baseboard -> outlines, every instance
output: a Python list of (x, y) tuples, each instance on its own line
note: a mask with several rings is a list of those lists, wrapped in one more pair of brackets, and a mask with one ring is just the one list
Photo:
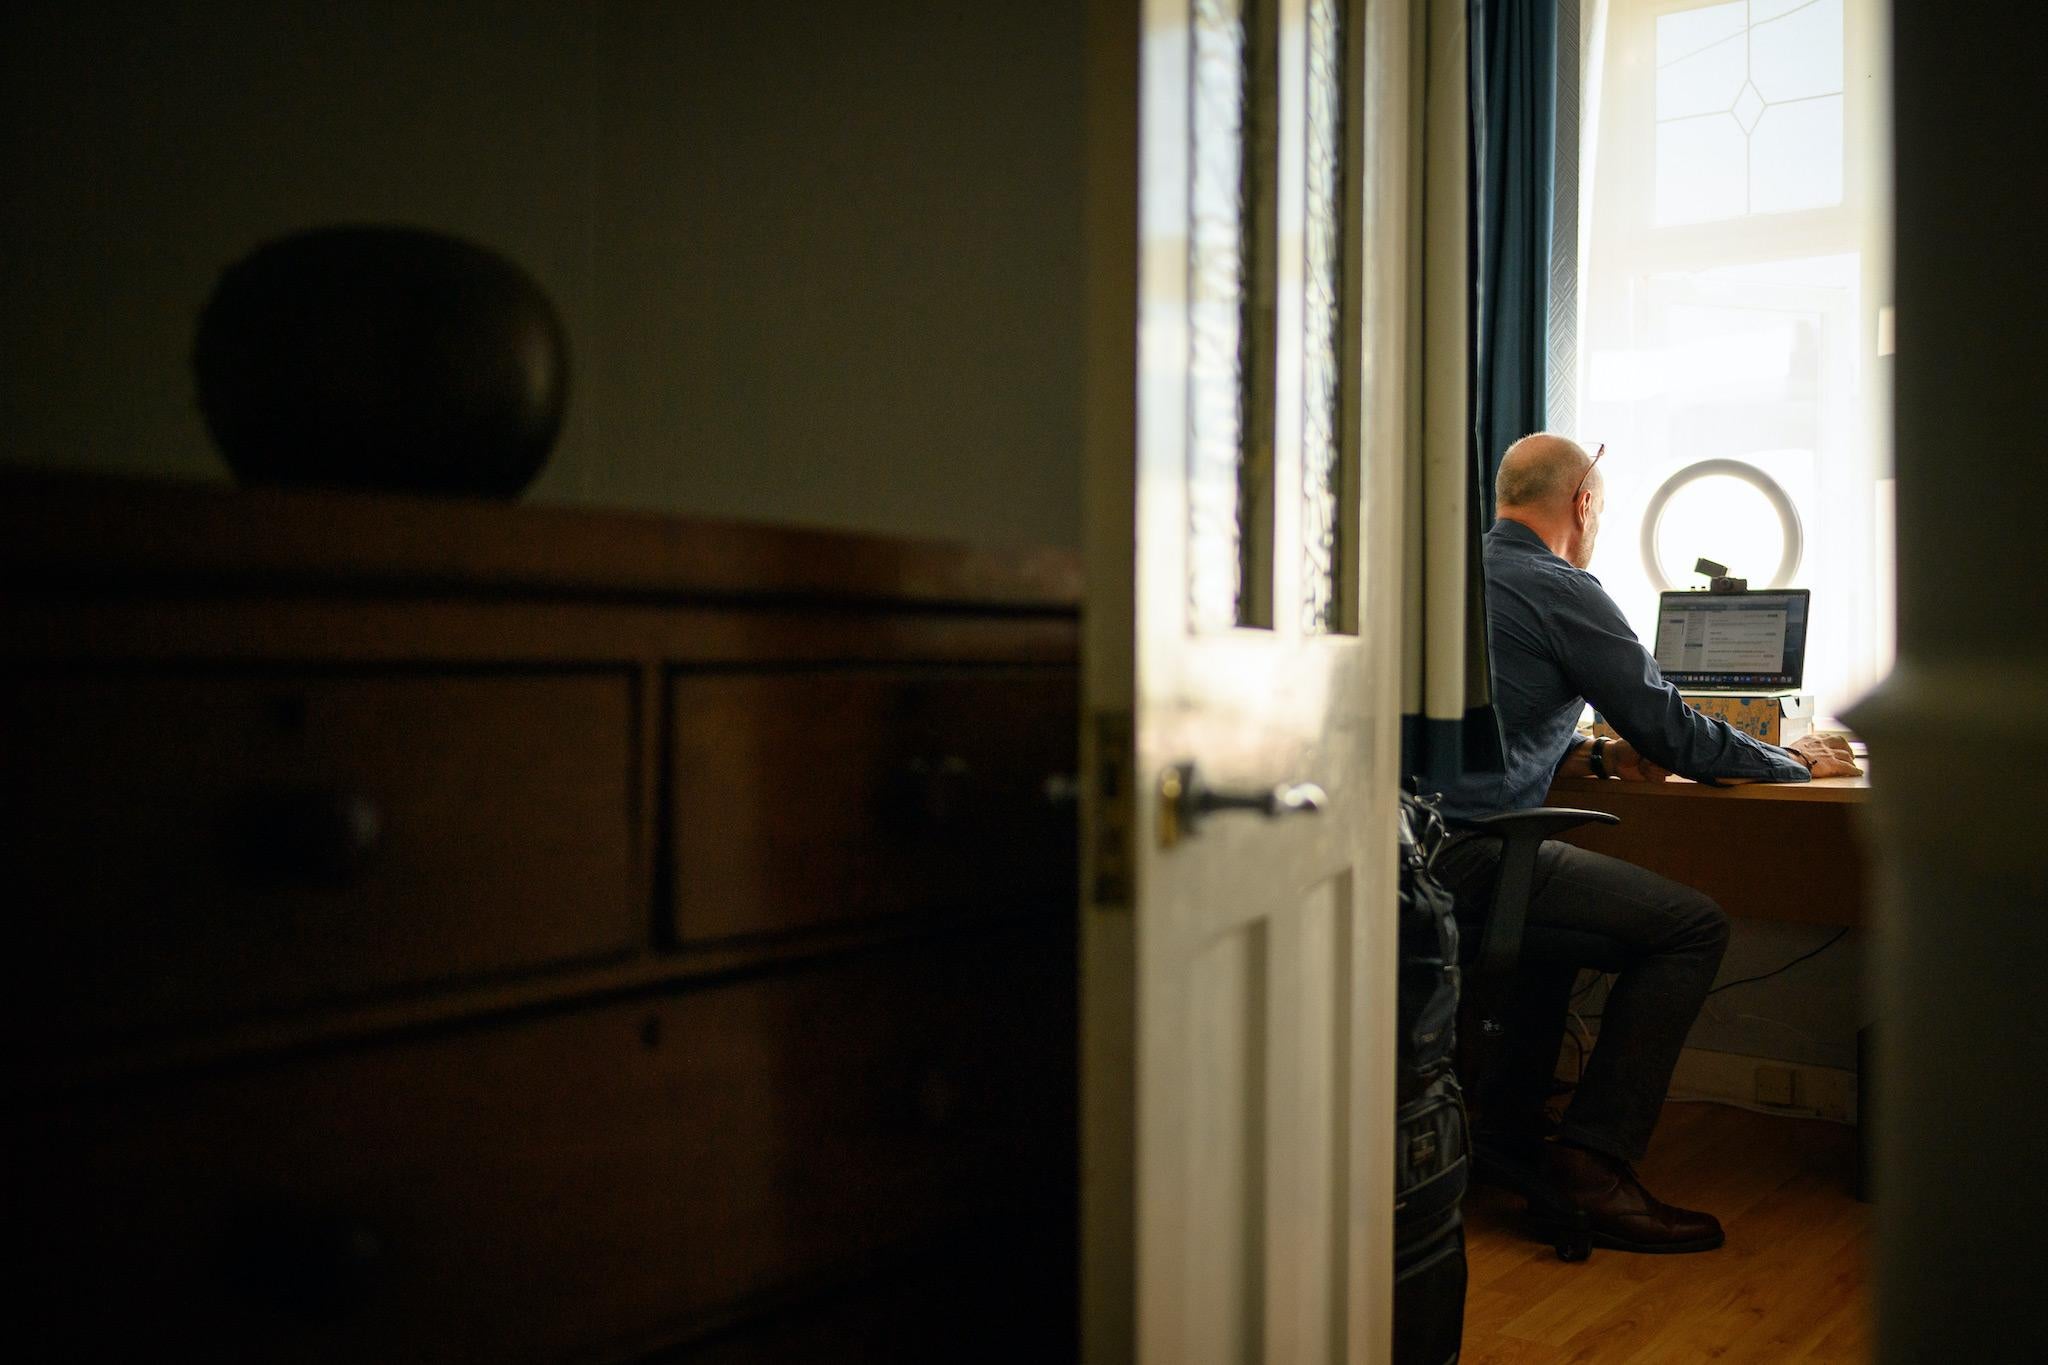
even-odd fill
[[(1671, 1100), (1700, 1100), (1722, 1102), (1758, 1111), (1853, 1124), (1857, 1119), (1857, 1076), (1852, 1070), (1687, 1047), (1681, 1053), (1668, 1094)], [(1576, 1054), (1567, 1040), (1560, 1074), (1571, 1075)]]
[(1682, 1050), (1671, 1086), (1669, 1098), (1715, 1100), (1767, 1112), (1818, 1118), (1854, 1124), (1857, 1113), (1857, 1076), (1852, 1070), (1691, 1048)]

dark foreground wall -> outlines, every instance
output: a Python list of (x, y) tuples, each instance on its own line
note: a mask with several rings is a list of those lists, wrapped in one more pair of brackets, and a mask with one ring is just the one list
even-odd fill
[(1875, 1106), (1879, 1125), (1877, 1291), (1879, 1359), (1884, 1362), (2018, 1361), (2048, 1358), (2048, 1320), (2038, 1312), (2039, 1287), (2048, 1264), (2048, 1175), (2042, 1170), (2043, 1060), (2048, 1057), (2048, 865), (2040, 829), (2048, 801), (2048, 582), (2041, 567), (2044, 493), (2040, 399), (2048, 352), (2038, 209), (2044, 20), (2038, 7), (1961, 8), (1926, 0), (1895, 0), (1898, 355), (1896, 369), (1900, 632), (1898, 672), (1852, 719), (1872, 740), (1888, 890), (1881, 921)]

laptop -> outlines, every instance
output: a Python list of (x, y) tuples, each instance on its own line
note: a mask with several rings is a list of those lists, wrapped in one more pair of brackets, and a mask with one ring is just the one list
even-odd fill
[(1807, 588), (1734, 592), (1671, 591), (1660, 594), (1653, 655), (1664, 677), (1683, 692), (1762, 692), (1795, 691), (1802, 687), (1810, 592)]

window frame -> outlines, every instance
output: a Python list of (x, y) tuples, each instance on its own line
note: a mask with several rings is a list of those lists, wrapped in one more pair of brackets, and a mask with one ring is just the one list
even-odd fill
[[(1866, 629), (1888, 641), (1892, 548), (1880, 525), (1889, 473), (1888, 374), (1876, 365), (1880, 306), (1889, 302), (1889, 238), (1879, 217), (1890, 191), (1880, 147), (1887, 131), (1884, 82), (1868, 77), (1880, 52), (1882, 12), (1875, 0), (1843, 0), (1843, 195), (1836, 204), (1664, 226), (1656, 223), (1656, 24), (1665, 15), (1714, 7), (1726, 0), (1609, 0), (1598, 78), (1599, 107), (1580, 135), (1590, 150), (1592, 181), (1583, 212), (1590, 259), (1581, 266), (1577, 397), (1582, 414), (1608, 405), (1644, 412), (1644, 400), (1598, 399), (1588, 367), (1594, 350), (1616, 350), (1616, 338), (1638, 350), (1664, 346), (1654, 294), (1675, 289), (1700, 293), (1702, 304), (1807, 310), (1820, 315), (1822, 368), (1814, 394), (1813, 473), (1810, 485), (1788, 488), (1804, 524), (1806, 552), (1802, 578), (1813, 575), (1815, 555), (1847, 555), (1872, 569), (1870, 584), (1852, 583), (1828, 603), (1838, 620), (1853, 621), (1840, 671), (1851, 693), (1874, 681), (1890, 663), (1882, 643), (1867, 657), (1856, 632)], [(1705, 282), (1707, 272), (1838, 255), (1859, 261), (1852, 288), (1801, 290), (1802, 286)], [(1648, 479), (1630, 525), (1613, 525), (1608, 534), (1639, 558), (1651, 497), (1664, 482), (1700, 461), (1678, 455), (1661, 432), (1654, 447), (1666, 473)], [(1646, 560), (1640, 574), (1654, 592), (1659, 570)], [(1627, 439), (1631, 432), (1600, 431), (1601, 440)], [(1745, 293), (1755, 301), (1741, 306), (1728, 297)]]

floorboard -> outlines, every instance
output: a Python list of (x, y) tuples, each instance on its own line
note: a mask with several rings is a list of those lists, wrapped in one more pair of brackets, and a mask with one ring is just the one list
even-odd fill
[(1865, 1248), (1870, 1209), (1853, 1198), (1854, 1142), (1852, 1130), (1837, 1124), (1767, 1115), (1715, 1104), (1668, 1104), (1649, 1158), (1638, 1168), (1648, 1188), (1671, 1203), (1713, 1211), (1724, 1223), (1728, 1244), (1714, 1253), (1652, 1257), (1597, 1249), (1587, 1263), (1567, 1264), (1523, 1229), (1518, 1199), (1496, 1190), (1475, 1189), (1466, 1202), (1470, 1283), (1462, 1365), (1577, 1365), (1582, 1362), (1670, 1365), (1701, 1361), (1862, 1364), (1870, 1359)]

